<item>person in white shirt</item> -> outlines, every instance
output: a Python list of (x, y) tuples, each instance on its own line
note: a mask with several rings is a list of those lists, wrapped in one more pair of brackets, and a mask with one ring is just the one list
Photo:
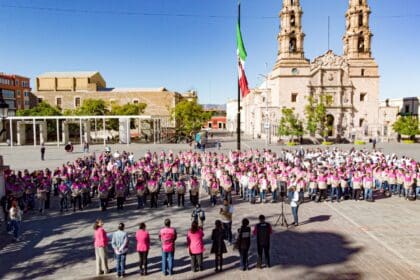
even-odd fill
[(299, 199), (299, 193), (295, 187), (293, 187), (295, 186), (291, 187), (291, 192), (292, 190), (293, 194), (290, 205), (291, 207), (292, 212), (294, 219), (294, 226), (298, 226), (298, 217)]
[(243, 195), (243, 199), (246, 201), (250, 200), (249, 199), (248, 189), (249, 179), (248, 175), (244, 172), (243, 173), (241, 176), (241, 178), (240, 182)]

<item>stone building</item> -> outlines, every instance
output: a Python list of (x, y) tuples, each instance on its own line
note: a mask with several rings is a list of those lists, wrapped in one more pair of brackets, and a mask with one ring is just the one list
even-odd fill
[(122, 105), (129, 103), (144, 103), (147, 105), (144, 115), (160, 116), (169, 118), (171, 109), (179, 102), (185, 99), (190, 100), (198, 98), (195, 92), (188, 92), (183, 94), (162, 88), (147, 89), (137, 88), (111, 88), (107, 87), (106, 82), (99, 72), (53, 72), (42, 74), (36, 78), (36, 89), (35, 94), (39, 101), (44, 101), (63, 110), (79, 108), (85, 99), (101, 99), (107, 101), (109, 104), (113, 102)]
[(281, 29), (278, 35), (278, 51), (277, 60), (265, 83), (243, 99), (244, 121), (244, 130), (246, 134), (264, 137), (270, 136), (277, 141), (277, 134), (278, 124), (281, 117), (281, 107), (294, 108), (295, 112), (301, 119), (305, 119), (305, 108), (311, 95), (316, 101), (322, 96), (330, 96), (331, 102), (327, 109), (328, 120), (332, 128), (329, 132), (329, 137), (335, 139), (365, 139), (381, 136), (381, 125), (378, 118), (379, 98), (379, 70), (371, 51), (372, 35), (369, 25), (369, 18), (371, 11), (366, 0), (350, 0), (348, 9), (345, 15), (346, 29), (343, 39), (343, 55), (337, 55), (330, 50), (310, 61), (305, 57), (304, 46), (305, 35), (303, 31), (302, 20), (303, 12), (299, 0), (283, 0), (283, 6), (280, 13)]

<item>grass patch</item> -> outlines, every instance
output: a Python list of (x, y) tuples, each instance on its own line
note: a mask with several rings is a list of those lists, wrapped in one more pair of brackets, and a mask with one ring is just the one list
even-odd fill
[(333, 145), (333, 142), (327, 141), (323, 141), (322, 144), (323, 145), (327, 146), (332, 145)]
[(354, 144), (357, 145), (364, 145), (367, 143), (365, 141), (359, 140), (355, 140)]
[(294, 142), (287, 142), (287, 146), (292, 147), (290, 146), (295, 146), (298, 144)]
[(403, 143), (406, 144), (414, 144), (415, 143), (414, 140), (403, 140)]

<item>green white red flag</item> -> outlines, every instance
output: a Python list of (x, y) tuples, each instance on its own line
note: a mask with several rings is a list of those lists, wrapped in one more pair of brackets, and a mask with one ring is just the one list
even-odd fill
[(247, 80), (244, 69), (244, 64), (247, 57), (247, 53), (244, 45), (240, 28), (240, 23), (238, 18), (236, 37), (237, 37), (237, 44), (238, 66), (238, 76), (239, 82), (238, 80), (239, 85), (242, 95), (242, 97), (244, 97), (250, 93)]

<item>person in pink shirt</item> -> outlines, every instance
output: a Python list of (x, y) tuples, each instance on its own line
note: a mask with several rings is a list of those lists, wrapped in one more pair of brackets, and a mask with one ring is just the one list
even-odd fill
[(106, 233), (104, 229), (103, 228), (104, 223), (101, 219), (97, 219), (94, 225), (94, 242), (96, 261), (96, 273), (97, 275), (106, 274), (109, 272), (108, 265), (107, 251), (108, 241), (109, 241)]
[(137, 247), (137, 251), (139, 256), (139, 260), (140, 274), (143, 275), (147, 275), (147, 263), (148, 252), (150, 248), (150, 237), (149, 233), (146, 229), (146, 224), (142, 222), (139, 226), (139, 231), (138, 229), (136, 233)]
[(159, 238), (162, 243), (162, 272), (165, 276), (169, 274), (170, 275), (174, 274), (173, 273), (174, 256), (175, 250), (175, 242), (177, 238), (177, 233), (175, 228), (171, 227), (171, 223), (170, 219), (165, 219), (164, 223), (165, 227), (160, 230), (159, 234)]
[(202, 269), (203, 257), (203, 252), (205, 251), (203, 237), (204, 237), (204, 233), (201, 227), (200, 229), (196, 221), (193, 221), (190, 229), (187, 234), (187, 244), (191, 258), (191, 270), (194, 272), (201, 271)]

